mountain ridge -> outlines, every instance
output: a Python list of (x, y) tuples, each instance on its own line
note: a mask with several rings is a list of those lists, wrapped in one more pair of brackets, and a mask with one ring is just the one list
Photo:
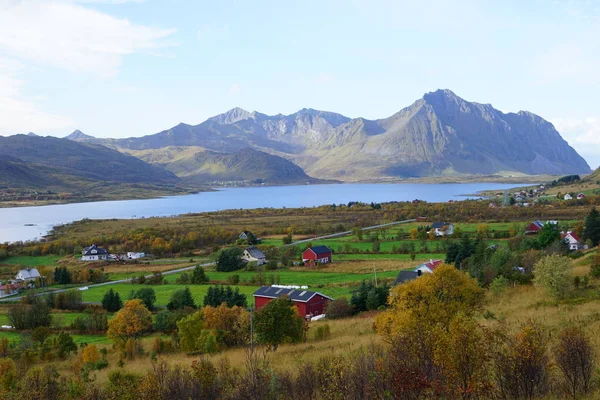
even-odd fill
[(590, 167), (560, 135), (551, 123), (531, 112), (504, 113), (487, 104), (466, 101), (447, 89), (427, 93), (408, 106), (386, 118), (371, 120), (364, 118), (349, 118), (337, 113), (305, 108), (289, 115), (268, 115), (255, 111), (250, 112), (237, 107), (208, 119), (197, 125), (181, 124), (155, 134), (137, 138), (117, 139), (83, 139), (79, 141), (98, 143), (122, 150), (140, 150), (157, 149), (169, 146), (198, 146), (221, 153), (233, 153), (247, 147), (286, 158), (303, 168), (307, 175), (327, 179), (358, 180), (388, 178), (506, 174), (553, 174), (590, 173)]

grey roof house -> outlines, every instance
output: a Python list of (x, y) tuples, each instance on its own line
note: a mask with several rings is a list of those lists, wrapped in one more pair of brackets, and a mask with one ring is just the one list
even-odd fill
[(34, 268), (28, 268), (23, 270), (19, 270), (15, 278), (17, 280), (28, 281), (32, 281), (38, 278), (41, 276), (38, 270)]
[(255, 262), (259, 265), (261, 265), (267, 262), (267, 260), (265, 254), (260, 251), (256, 246), (251, 246), (244, 250), (243, 255), (242, 253), (241, 259), (247, 262)]

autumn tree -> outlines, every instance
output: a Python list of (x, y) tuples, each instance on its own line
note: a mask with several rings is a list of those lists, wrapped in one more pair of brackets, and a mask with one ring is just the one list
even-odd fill
[(534, 271), (534, 284), (542, 287), (546, 289), (549, 295), (558, 299), (562, 299), (568, 294), (572, 280), (571, 261), (568, 257), (557, 255), (551, 255), (543, 258), (535, 264)]
[(273, 300), (255, 312), (255, 330), (258, 341), (271, 347), (276, 351), (278, 346), (283, 343), (296, 343), (304, 340), (306, 328), (304, 319), (299, 314), (297, 309), (289, 298), (284, 297)]
[(98, 349), (96, 345), (92, 344), (88, 344), (83, 350), (82, 353), (82, 362), (85, 364), (91, 364), (95, 363), (100, 360), (100, 354)]
[(152, 316), (150, 312), (144, 305), (140, 299), (134, 299), (126, 302), (124, 306), (109, 323), (109, 327), (107, 333), (108, 337), (116, 341), (122, 345), (130, 338), (134, 340), (152, 328)]
[(489, 225), (487, 224), (478, 224), (477, 227), (477, 236), (482, 239), (487, 238), (489, 237), (490, 229)]
[(484, 290), (480, 288), (475, 279), (449, 265), (441, 265), (431, 274), (425, 274), (418, 279), (393, 287), (390, 294), (388, 310), (378, 315), (376, 321), (376, 327), (379, 333), (383, 335), (386, 340), (392, 341), (396, 331), (402, 327), (408, 319), (420, 324), (424, 330), (436, 327), (447, 330), (453, 318), (460, 313), (465, 316), (471, 316), (482, 307), (484, 299)]
[(583, 395), (588, 394), (592, 388), (592, 384), (596, 367), (596, 361), (595, 352), (589, 339), (583, 331), (583, 330), (577, 327), (569, 327), (560, 332), (554, 351), (556, 363), (561, 371), (562, 377), (561, 386), (567, 396), (576, 399)]
[(225, 303), (217, 307), (206, 306), (201, 310), (204, 323), (204, 329), (212, 330), (215, 334), (218, 345), (226, 347), (233, 346), (238, 346), (248, 342), (250, 334), (250, 313), (243, 307), (234, 306), (229, 308)]

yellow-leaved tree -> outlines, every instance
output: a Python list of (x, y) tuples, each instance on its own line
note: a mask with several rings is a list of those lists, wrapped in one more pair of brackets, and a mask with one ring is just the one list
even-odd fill
[(96, 345), (92, 344), (89, 344), (83, 349), (82, 354), (82, 361), (84, 364), (88, 364), (95, 363), (100, 360), (100, 354)]
[(124, 306), (108, 324), (109, 325), (107, 333), (108, 337), (116, 341), (120, 346), (124, 346), (128, 339), (136, 340), (140, 336), (151, 329), (152, 325), (152, 316), (149, 310), (145, 307), (140, 299), (134, 299), (126, 302)]

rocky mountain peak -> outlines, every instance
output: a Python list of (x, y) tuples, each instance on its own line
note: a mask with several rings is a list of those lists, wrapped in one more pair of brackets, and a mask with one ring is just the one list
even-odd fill
[(86, 134), (81, 131), (78, 129), (76, 129), (69, 135), (65, 137), (65, 139), (74, 140), (74, 141), (90, 139), (94, 139), (94, 137)]
[(222, 114), (210, 118), (210, 120), (216, 122), (220, 124), (232, 124), (237, 122), (243, 120), (249, 119), (253, 117), (253, 113), (247, 111), (239, 107), (236, 107)]

